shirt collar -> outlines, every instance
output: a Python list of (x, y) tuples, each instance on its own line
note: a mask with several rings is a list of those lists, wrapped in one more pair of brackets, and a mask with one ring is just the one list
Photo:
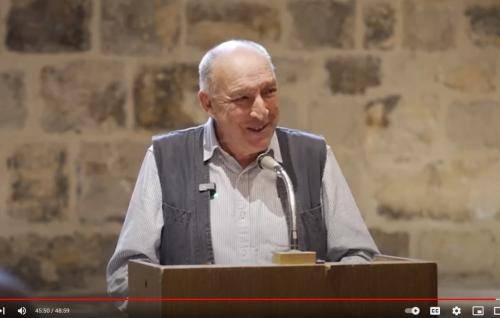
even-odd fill
[[(213, 118), (209, 117), (208, 121), (204, 125), (203, 148), (203, 160), (207, 161), (211, 159), (213, 155), (215, 150), (220, 147), (215, 131), (214, 122)], [(264, 152), (268, 152), (274, 154), (274, 159), (281, 163), (282, 163), (282, 158), (279, 144), (275, 130), (271, 139), (268, 149)]]

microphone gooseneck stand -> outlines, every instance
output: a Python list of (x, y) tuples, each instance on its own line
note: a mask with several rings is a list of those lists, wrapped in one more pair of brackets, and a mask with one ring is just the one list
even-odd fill
[(279, 178), (283, 180), (285, 185), (287, 196), (289, 210), (291, 217), (291, 221), (290, 250), (283, 252), (276, 252), (273, 256), (273, 262), (279, 264), (314, 264), (316, 261), (316, 253), (308, 251), (300, 251), (298, 247), (297, 222), (295, 194), (292, 181), (283, 167), (268, 153), (260, 154), (257, 159), (258, 166), (262, 169), (267, 169), (275, 172)]

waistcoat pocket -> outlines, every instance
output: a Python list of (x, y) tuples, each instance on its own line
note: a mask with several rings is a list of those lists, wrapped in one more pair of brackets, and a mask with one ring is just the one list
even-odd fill
[(325, 259), (327, 247), (327, 235), (325, 222), (323, 218), (322, 206), (321, 204), (313, 208), (305, 210), (299, 212), (300, 218), (303, 224), (304, 232), (303, 234), (305, 239), (306, 244), (306, 248), (310, 250), (316, 251), (318, 258)]
[(324, 223), (322, 213), (322, 205), (320, 204), (313, 208), (305, 210), (303, 210), (298, 213), (302, 219), (304, 221), (308, 220), (308, 224), (313, 225), (319, 229), (319, 227), (324, 227)]
[(163, 201), (162, 206), (162, 207), (164, 215), (164, 219), (166, 223), (188, 223), (190, 220), (191, 216), (191, 212), (187, 210), (183, 209), (177, 208), (164, 202)]
[(192, 213), (189, 211), (184, 209), (180, 209), (165, 203), (162, 203), (164, 218), (164, 225), (162, 231), (162, 237), (160, 247), (161, 252), (160, 259), (161, 264), (165, 265), (188, 264), (194, 262), (191, 258), (192, 252), (192, 241), (191, 232), (192, 224), (191, 217)]

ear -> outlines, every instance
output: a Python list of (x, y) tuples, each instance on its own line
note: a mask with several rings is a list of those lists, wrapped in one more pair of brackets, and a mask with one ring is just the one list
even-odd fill
[(198, 93), (198, 99), (203, 109), (210, 115), (212, 115), (213, 111), (213, 107), (209, 94), (205, 92), (200, 90)]

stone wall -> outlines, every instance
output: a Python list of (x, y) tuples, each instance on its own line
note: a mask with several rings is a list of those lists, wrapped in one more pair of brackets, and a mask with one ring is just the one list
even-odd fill
[(374, 237), (384, 253), (439, 261), (441, 277), (500, 281), (500, 85), (500, 2), (493, 0), (267, 0), (263, 1), (205, 0), (138, 1), (128, 0), (31, 0), (15, 1), (0, 1), (0, 191), (0, 265), (15, 272), (36, 290), (45, 293), (105, 293), (104, 267), (113, 250), (140, 164), (152, 134), (200, 123), (207, 118), (196, 103), (197, 63), (205, 50), (220, 41), (234, 37), (249, 38), (265, 44), (273, 55), (280, 83), (282, 124), (323, 134), (332, 146)]

